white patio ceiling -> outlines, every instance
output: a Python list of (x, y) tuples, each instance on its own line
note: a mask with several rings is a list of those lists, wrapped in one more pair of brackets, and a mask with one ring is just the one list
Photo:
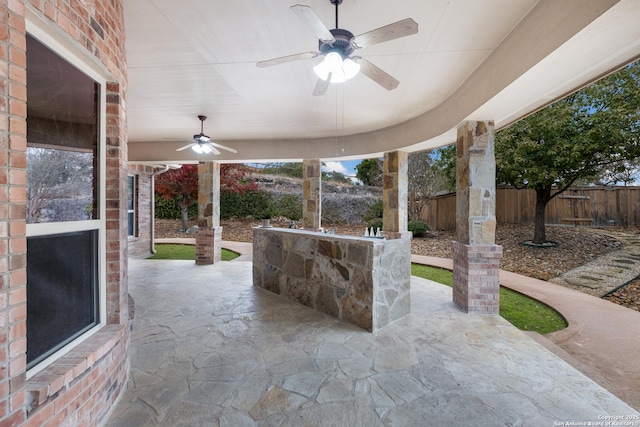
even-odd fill
[[(340, 7), (340, 26), (356, 35), (411, 16), (420, 26), (417, 34), (356, 51), (400, 81), (399, 87), (389, 92), (361, 74), (340, 85), (331, 85), (325, 97), (312, 96), (316, 78), (311, 68), (320, 58), (258, 69), (255, 62), (296, 53), (317, 50), (317, 36), (289, 9), (296, 1), (311, 6), (329, 28), (334, 28), (334, 8), (328, 0), (259, 1), (255, 0), (137, 0), (125, 2), (129, 83), (127, 100), (129, 161), (161, 163), (203, 160), (236, 161), (299, 160), (305, 158), (342, 159), (372, 156), (392, 149), (422, 150), (454, 142), (456, 125), (466, 119), (494, 119), (499, 128), (640, 56), (640, 1), (636, 0), (345, 0)], [(237, 148), (238, 155), (225, 152), (220, 156), (195, 155), (191, 150), (175, 152), (199, 131), (198, 114), (208, 115), (204, 132), (218, 142)]]

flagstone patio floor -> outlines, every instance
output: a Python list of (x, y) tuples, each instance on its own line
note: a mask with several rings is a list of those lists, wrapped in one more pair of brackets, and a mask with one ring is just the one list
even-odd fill
[(412, 277), (411, 314), (373, 334), (261, 289), (252, 287), (252, 264), (247, 259), (199, 267), (192, 261), (129, 260), (129, 289), (136, 305), (131, 344), (131, 377), (128, 388), (108, 419), (107, 426), (372, 426), (553, 426), (560, 422), (605, 422), (615, 417), (631, 426), (640, 426), (639, 413), (497, 315), (466, 315), (453, 306), (450, 288), (422, 279)]

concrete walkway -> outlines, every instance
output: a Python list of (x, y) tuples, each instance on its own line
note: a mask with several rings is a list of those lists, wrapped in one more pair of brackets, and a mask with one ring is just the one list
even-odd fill
[[(640, 416), (639, 413), (498, 316), (465, 315), (452, 305), (450, 288), (419, 278), (412, 278), (411, 314), (373, 334), (253, 286), (250, 261), (236, 261), (198, 267), (193, 261), (151, 261), (132, 258), (129, 265), (129, 290), (137, 304), (131, 343), (131, 378), (129, 387), (107, 422), (107, 426), (403, 426), (553, 426), (560, 422), (596, 422), (610, 416)], [(629, 425), (639, 427), (640, 421), (632, 421)]]
[[(636, 409), (640, 409), (640, 313), (599, 298), (544, 281), (500, 270), (501, 285), (534, 298), (552, 307), (564, 316), (569, 326), (564, 330), (542, 336), (535, 333), (528, 333), (535, 340)], [(604, 256), (613, 259), (626, 259), (640, 249), (640, 240), (626, 235), (615, 235), (623, 244), (623, 249)], [(451, 270), (453, 265), (452, 260), (440, 258), (412, 255), (412, 262), (440, 267)], [(252, 247), (251, 243), (231, 242), (223, 241), (223, 247), (241, 254), (237, 260), (250, 260)], [(613, 288), (619, 286), (629, 280), (628, 276), (613, 275), (607, 278), (607, 288)], [(158, 243), (165, 242), (193, 244), (195, 239), (157, 239)], [(595, 274), (601, 264), (596, 260), (587, 274)], [(640, 268), (640, 262), (630, 268)]]
[[(500, 270), (500, 281), (503, 286), (534, 298), (552, 307), (564, 316), (569, 326), (563, 330), (542, 336), (531, 332), (532, 337), (576, 368), (635, 408), (640, 410), (640, 339), (638, 335), (640, 331), (640, 313), (599, 298), (544, 281)], [(450, 259), (418, 256), (412, 255), (412, 262), (439, 267), (451, 270), (454, 262)]]

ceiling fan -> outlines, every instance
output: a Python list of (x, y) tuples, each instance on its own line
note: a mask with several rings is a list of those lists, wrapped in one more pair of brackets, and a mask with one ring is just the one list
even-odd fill
[(205, 154), (212, 153), (216, 155), (222, 154), (218, 149), (222, 149), (233, 153), (237, 153), (237, 150), (220, 144), (212, 141), (209, 136), (205, 135), (203, 131), (203, 124), (207, 117), (203, 115), (198, 115), (198, 118), (201, 122), (201, 133), (193, 136), (193, 142), (186, 145), (175, 150), (177, 151), (181, 151), (186, 149), (190, 147), (199, 154)]
[(313, 95), (318, 96), (325, 94), (330, 83), (338, 83), (343, 82), (353, 77), (360, 71), (376, 83), (388, 90), (395, 89), (400, 82), (396, 79), (364, 58), (351, 55), (355, 50), (414, 34), (418, 32), (418, 25), (413, 19), (409, 18), (390, 24), (356, 36), (347, 30), (338, 27), (338, 7), (344, 0), (329, 0), (331, 4), (335, 5), (335, 14), (336, 28), (329, 30), (309, 6), (297, 4), (289, 8), (295, 13), (314, 31), (319, 38), (319, 52), (305, 52), (258, 62), (256, 65), (261, 68), (299, 60), (304, 60), (324, 56), (323, 62), (314, 67), (314, 71), (319, 76)]

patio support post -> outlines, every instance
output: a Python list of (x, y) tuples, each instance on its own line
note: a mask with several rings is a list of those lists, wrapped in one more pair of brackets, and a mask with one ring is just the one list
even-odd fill
[(495, 167), (494, 144), (494, 121), (466, 121), (457, 128), (457, 162), (456, 173), (457, 179), (456, 240), (453, 244), (454, 257), (453, 262), (454, 272), (453, 301), (460, 309), (468, 313), (487, 314), (499, 314), (499, 262), (502, 255), (502, 247), (495, 244)]
[(407, 225), (408, 218), (407, 209), (408, 179), (408, 153), (403, 151), (393, 151), (384, 153), (383, 170), (383, 233), (388, 239), (411, 238), (411, 234), (408, 230)]
[(321, 231), (321, 189), (322, 185), (321, 180), (321, 163), (319, 159), (303, 159), (303, 190), (302, 194), (303, 212), (303, 227), (308, 230), (313, 231)]
[(222, 228), (220, 225), (220, 164), (216, 162), (200, 162), (198, 166), (198, 227), (196, 231), (196, 264), (201, 265), (213, 264), (221, 260), (222, 240)]

